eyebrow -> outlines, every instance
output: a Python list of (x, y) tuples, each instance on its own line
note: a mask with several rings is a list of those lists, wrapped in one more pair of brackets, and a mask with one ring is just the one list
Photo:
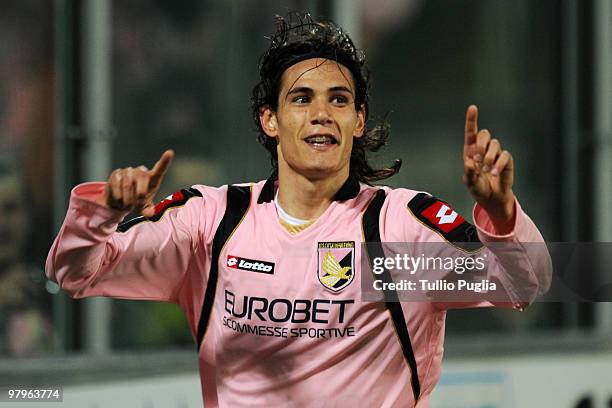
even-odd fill
[(329, 91), (334, 92), (346, 92), (352, 95), (353, 93), (353, 91), (348, 88), (344, 86), (337, 86), (329, 89)]
[[(312, 89), (313, 88), (305, 87), (298, 87), (291, 90), (287, 93), (287, 96), (298, 93), (305, 93), (310, 94), (314, 93)], [(328, 92), (345, 92), (350, 94), (353, 95), (353, 92), (348, 88), (344, 86), (336, 86), (328, 89)]]

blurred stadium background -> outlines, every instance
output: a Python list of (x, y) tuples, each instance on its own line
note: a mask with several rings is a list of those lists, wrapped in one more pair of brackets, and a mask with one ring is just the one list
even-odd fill
[[(165, 194), (194, 183), (217, 185), (266, 178), (271, 168), (266, 153), (256, 143), (249, 111), (249, 94), (256, 81), (258, 56), (268, 45), (264, 36), (273, 30), (273, 15), (298, 9), (333, 18), (345, 27), (368, 56), (373, 76), (373, 115), (391, 114), (392, 131), (391, 146), (376, 158), (383, 163), (401, 157), (405, 165), (391, 185), (426, 190), (451, 202), (466, 215), (472, 206), (461, 182), (462, 127), (468, 103), (480, 105), (482, 127), (490, 128), (514, 154), (517, 165), (516, 193), (548, 241), (612, 241), (612, 3), (608, 0), (328, 0), (246, 1), (230, 0), (3, 0), (0, 4), (0, 296), (0, 385), (58, 384), (64, 387), (64, 407), (195, 407), (201, 405), (196, 356), (187, 325), (177, 306), (102, 299), (72, 301), (44, 278), (43, 267), (47, 251), (65, 213), (70, 188), (81, 181), (105, 179), (113, 167), (154, 163), (165, 148), (173, 148), (178, 155), (163, 188)], [(539, 303), (525, 313), (493, 309), (450, 312), (447, 321), (446, 355), (441, 382), (434, 394), (432, 407), (612, 407), (612, 303)]]

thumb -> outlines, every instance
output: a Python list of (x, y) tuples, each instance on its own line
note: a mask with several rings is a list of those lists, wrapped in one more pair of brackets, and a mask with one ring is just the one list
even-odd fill
[(155, 215), (155, 207), (154, 198), (161, 185), (161, 182), (169, 167), (174, 157), (174, 150), (166, 150), (154, 166), (153, 169), (148, 172), (149, 177), (143, 181), (145, 184), (147, 191), (146, 197), (138, 211), (145, 217), (151, 217)]
[(151, 178), (149, 183), (151, 191), (158, 188), (174, 157), (174, 150), (166, 150), (162, 155), (153, 168), (150, 172)]

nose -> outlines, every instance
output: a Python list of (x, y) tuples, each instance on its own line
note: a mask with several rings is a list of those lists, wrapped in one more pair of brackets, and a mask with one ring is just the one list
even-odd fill
[(333, 123), (333, 119), (329, 104), (328, 105), (327, 101), (318, 99), (312, 102), (311, 107), (311, 124), (329, 125), (329, 124)]

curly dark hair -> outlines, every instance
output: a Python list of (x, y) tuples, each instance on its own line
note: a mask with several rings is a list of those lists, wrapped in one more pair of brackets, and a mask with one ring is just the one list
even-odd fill
[[(351, 72), (356, 91), (355, 107), (358, 111), (363, 104), (366, 114), (365, 120), (367, 125), (369, 109), (369, 71), (367, 67), (364, 52), (356, 48), (347, 33), (332, 21), (312, 18), (309, 14), (291, 13), (287, 19), (276, 15), (276, 31), (270, 38), (270, 46), (262, 56), (259, 63), (260, 82), (253, 88), (251, 100), (252, 116), (258, 133), (257, 140), (270, 152), (272, 165), (276, 171), (278, 167), (277, 140), (267, 136), (261, 126), (259, 115), (261, 107), (268, 107), (273, 111), (277, 111), (282, 75), (286, 69), (303, 60), (317, 57), (333, 60), (344, 66)], [(350, 162), (350, 175), (365, 183), (382, 180), (392, 176), (400, 170), (401, 160), (396, 160), (392, 166), (379, 169), (373, 168), (368, 162), (365, 152), (376, 152), (387, 143), (390, 132), (390, 125), (386, 117), (370, 128), (366, 127), (363, 137), (354, 139)]]

